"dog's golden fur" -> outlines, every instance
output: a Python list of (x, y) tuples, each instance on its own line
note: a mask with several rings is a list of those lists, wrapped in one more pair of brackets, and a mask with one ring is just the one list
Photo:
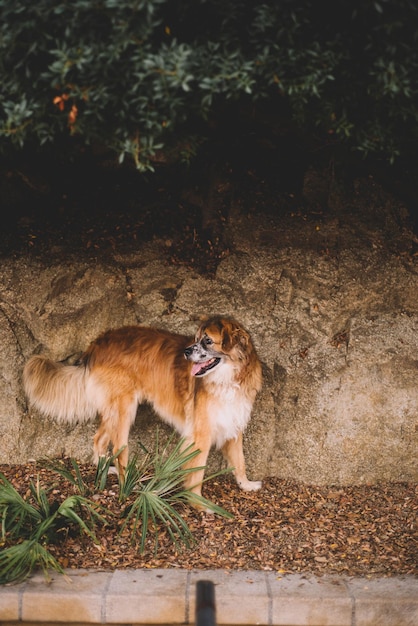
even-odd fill
[[(138, 404), (147, 400), (163, 420), (175, 427), (185, 440), (185, 445), (193, 444), (200, 452), (191, 462), (192, 467), (205, 466), (211, 445), (219, 447), (233, 470), (238, 484), (244, 490), (259, 490), (261, 483), (247, 480), (242, 443), (243, 432), (249, 420), (255, 396), (261, 385), (261, 367), (248, 332), (233, 320), (218, 317), (202, 322), (194, 339), (155, 328), (131, 326), (108, 331), (93, 341), (76, 366), (54, 362), (42, 356), (31, 356), (24, 369), (24, 387), (29, 400), (41, 412), (58, 420), (71, 423), (93, 419), (98, 415), (101, 422), (94, 438), (94, 455), (96, 463), (101, 455), (106, 455), (111, 442), (114, 452), (123, 449), (118, 458), (118, 471), (123, 479), (128, 456), (128, 436), (136, 415)], [(186, 485), (199, 495), (203, 478), (203, 469), (187, 474)]]

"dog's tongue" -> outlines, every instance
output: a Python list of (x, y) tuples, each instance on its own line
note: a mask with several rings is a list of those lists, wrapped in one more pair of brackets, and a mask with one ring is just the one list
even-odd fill
[(210, 359), (209, 361), (200, 363), (193, 363), (191, 370), (191, 375), (194, 376), (198, 375), (201, 371), (205, 369), (210, 365), (211, 361)]

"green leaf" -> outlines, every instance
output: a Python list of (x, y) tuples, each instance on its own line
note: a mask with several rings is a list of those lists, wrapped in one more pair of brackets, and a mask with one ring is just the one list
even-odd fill
[(19, 537), (22, 532), (24, 533), (42, 520), (42, 516), (39, 510), (34, 506), (22, 498), (22, 497), (7, 479), (0, 473), (0, 514), (2, 522), (2, 538), (4, 539), (7, 532), (10, 532), (12, 537)]
[(48, 570), (53, 569), (63, 574), (63, 569), (55, 558), (50, 554), (46, 548), (37, 541), (33, 540), (25, 540), (20, 543), (4, 549), (0, 551), (0, 584), (4, 584), (14, 582), (20, 582), (26, 578), (37, 568), (41, 568), (48, 578)]

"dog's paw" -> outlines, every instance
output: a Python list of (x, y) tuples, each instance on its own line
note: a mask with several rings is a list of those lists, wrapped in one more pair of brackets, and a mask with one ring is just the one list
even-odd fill
[(238, 484), (241, 489), (245, 491), (258, 491), (262, 486), (262, 481), (252, 481), (246, 480), (244, 481), (239, 481)]

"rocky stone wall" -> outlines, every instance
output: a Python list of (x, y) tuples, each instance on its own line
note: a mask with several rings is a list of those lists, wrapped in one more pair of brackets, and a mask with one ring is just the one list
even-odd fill
[[(344, 484), (418, 480), (418, 258), (415, 254), (416, 238), (407, 225), (405, 212), (381, 192), (371, 207), (367, 205), (367, 196), (355, 190), (342, 209), (338, 202), (322, 215), (248, 213), (238, 206), (232, 208), (227, 227), (231, 253), (220, 262), (215, 277), (202, 276), (192, 269), (169, 262), (170, 241), (156, 240), (140, 246), (135, 253), (116, 252), (105, 260), (55, 254), (47, 260), (13, 256), (1, 259), (0, 310), (0, 463), (24, 463), (30, 459), (65, 454), (89, 460), (95, 424), (64, 427), (28, 408), (20, 386), (23, 363), (33, 352), (43, 352), (57, 360), (76, 357), (104, 329), (134, 323), (157, 325), (177, 332), (194, 334), (200, 315), (219, 313), (235, 316), (251, 333), (263, 366), (264, 380), (244, 442), (250, 478), (277, 476), (310, 483)], [(130, 437), (132, 449), (138, 449), (138, 441), (152, 448), (158, 421), (148, 406), (141, 406)], [(215, 451), (209, 461), (212, 470), (222, 462)], [(161, 433), (170, 433), (169, 427), (159, 425)]]

